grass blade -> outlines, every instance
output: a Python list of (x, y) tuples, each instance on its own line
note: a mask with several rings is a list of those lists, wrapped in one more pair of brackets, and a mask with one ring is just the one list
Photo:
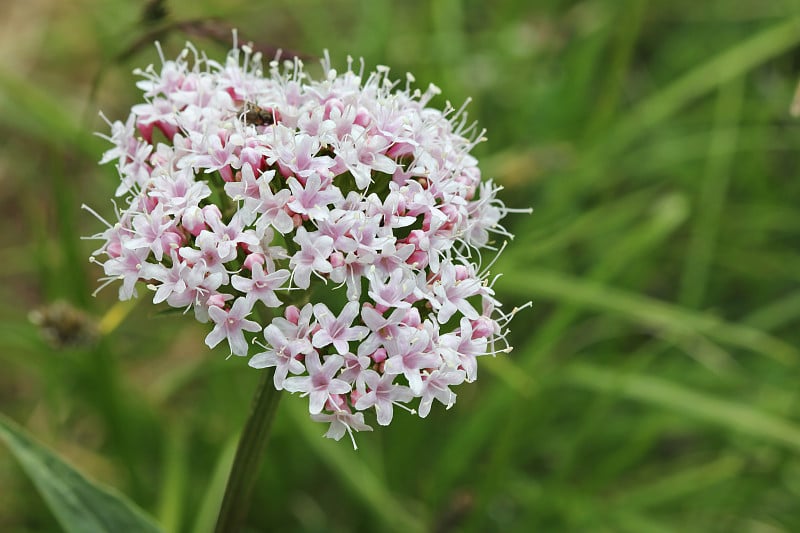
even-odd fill
[(755, 408), (748, 404), (724, 400), (656, 377), (634, 373), (622, 374), (618, 372), (593, 365), (580, 363), (572, 365), (565, 370), (566, 381), (575, 386), (606, 394), (618, 394), (624, 397), (652, 404), (741, 433), (783, 445), (800, 452), (800, 427), (780, 417)]
[(675, 334), (693, 334), (706, 335), (722, 343), (755, 351), (786, 365), (796, 365), (800, 357), (797, 348), (760, 330), (741, 324), (730, 323), (712, 315), (687, 309), (662, 301), (546, 270), (504, 264), (496, 268), (506, 273), (495, 285), (500, 290), (515, 294), (522, 298), (550, 297), (580, 304), (585, 307), (618, 314), (634, 323)]

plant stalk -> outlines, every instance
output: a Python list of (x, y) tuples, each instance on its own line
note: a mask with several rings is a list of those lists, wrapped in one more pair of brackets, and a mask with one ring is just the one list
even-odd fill
[(251, 410), (240, 438), (215, 528), (215, 533), (236, 533), (240, 531), (250, 507), (253, 487), (260, 471), (272, 423), (275, 417), (281, 394), (273, 385), (274, 368), (263, 369), (251, 406)]

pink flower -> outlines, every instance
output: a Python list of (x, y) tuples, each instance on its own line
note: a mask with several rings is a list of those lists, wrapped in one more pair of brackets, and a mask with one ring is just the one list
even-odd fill
[(378, 305), (388, 309), (394, 307), (403, 309), (412, 307), (406, 299), (411, 296), (416, 288), (416, 282), (408, 271), (401, 268), (397, 268), (388, 275), (388, 279), (382, 279), (382, 276), (373, 268), (368, 276), (370, 281), (370, 289), (368, 293)]
[(360, 340), (366, 336), (368, 329), (363, 326), (351, 326), (353, 320), (359, 313), (360, 306), (358, 302), (352, 301), (346, 304), (338, 318), (334, 316), (325, 304), (315, 304), (314, 313), (320, 327), (313, 335), (312, 343), (317, 349), (332, 344), (340, 355), (346, 354), (349, 350), (348, 342)]
[(339, 203), (342, 196), (337, 186), (323, 184), (319, 174), (313, 173), (307, 177), (304, 185), (299, 182), (296, 178), (291, 177), (286, 181), (292, 192), (294, 199), (288, 203), (288, 207), (296, 213), (303, 214), (314, 220), (326, 220), (329, 216), (327, 205)]
[(291, 258), (290, 265), (293, 269), (295, 286), (306, 290), (310, 284), (310, 276), (312, 272), (319, 274), (330, 273), (333, 267), (328, 260), (333, 250), (333, 240), (329, 237), (316, 233), (310, 233), (301, 226), (297, 230), (294, 240), (301, 249)]
[(133, 219), (133, 236), (124, 243), (125, 247), (132, 250), (148, 249), (152, 251), (155, 259), (161, 261), (165, 252), (169, 255), (170, 251), (179, 247), (182, 241), (182, 236), (176, 230), (175, 222), (163, 212), (163, 208), (159, 204), (152, 212), (136, 215)]
[(314, 351), (311, 340), (311, 336), (317, 324), (313, 322), (313, 306), (308, 304), (299, 310), (295, 307), (291, 306), (286, 309), (286, 318), (278, 317), (272, 320), (272, 325), (278, 327), (290, 342), (287, 346), (293, 356), (307, 355)]
[(263, 328), (257, 323), (245, 318), (250, 312), (250, 307), (244, 298), (239, 298), (234, 303), (231, 309), (227, 311), (217, 306), (209, 307), (208, 312), (215, 325), (211, 332), (207, 335), (205, 342), (212, 349), (224, 339), (228, 341), (232, 354), (243, 356), (248, 353), (248, 345), (244, 337), (243, 331), (256, 332)]
[(380, 425), (386, 425), (390, 424), (393, 417), (393, 406), (397, 403), (404, 403), (410, 401), (414, 396), (411, 390), (407, 387), (393, 383), (395, 376), (391, 374), (385, 374), (381, 376), (378, 372), (368, 369), (365, 373), (365, 380), (368, 388), (368, 392), (359, 398), (355, 405), (356, 409), (361, 410), (374, 407), (377, 414), (377, 420)]
[(440, 365), (440, 358), (435, 354), (429, 351), (430, 345), (430, 339), (425, 331), (412, 328), (402, 328), (398, 337), (390, 341), (389, 356), (385, 363), (384, 371), (389, 374), (403, 374), (407, 380), (412, 392), (418, 396), (422, 390), (422, 382), (421, 373), (423, 369), (436, 368)]
[(284, 388), (291, 392), (299, 392), (310, 397), (309, 412), (314, 415), (321, 412), (326, 402), (335, 394), (344, 394), (350, 391), (350, 385), (345, 381), (334, 378), (341, 368), (344, 360), (340, 355), (330, 355), (322, 365), (319, 356), (315, 351), (305, 357), (305, 364), (309, 375), (305, 377), (289, 377), (284, 383)]
[(344, 435), (346, 431), (350, 436), (354, 449), (358, 449), (352, 431), (373, 431), (372, 427), (365, 424), (363, 412), (353, 413), (349, 411), (338, 410), (330, 414), (312, 414), (311, 419), (317, 422), (329, 422), (330, 426), (324, 436), (339, 441)]
[(146, 252), (140, 250), (123, 248), (120, 256), (108, 259), (103, 265), (104, 269), (109, 281), (119, 279), (123, 281), (123, 285), (119, 288), (119, 300), (127, 300), (136, 294), (135, 285), (142, 275), (142, 270), (147, 264), (145, 260)]
[(252, 265), (251, 273), (249, 277), (234, 275), (231, 280), (232, 286), (246, 295), (246, 298), (252, 307), (254, 301), (260, 301), (268, 307), (280, 307), (281, 301), (275, 296), (275, 290), (280, 289), (285, 281), (290, 277), (289, 271), (285, 269), (270, 273), (265, 273), (261, 264), (257, 263)]
[(452, 263), (448, 262), (442, 265), (439, 277), (433, 284), (434, 297), (429, 300), (438, 311), (437, 320), (441, 323), (446, 323), (458, 310), (470, 319), (477, 319), (479, 315), (467, 298), (481, 294), (482, 288), (482, 281), (472, 276), (462, 280), (456, 280), (456, 270)]
[(369, 336), (359, 345), (358, 350), (359, 355), (372, 353), (378, 348), (385, 345), (400, 335), (400, 327), (399, 327), (406, 315), (406, 310), (401, 308), (392, 312), (388, 318), (384, 318), (383, 315), (373, 308), (365, 306), (361, 311), (361, 315), (362, 319), (370, 331)]
[(187, 288), (188, 270), (191, 270), (187, 263), (180, 260), (177, 253), (173, 250), (172, 253), (172, 267), (167, 267), (160, 265), (153, 265), (148, 263), (149, 271), (148, 275), (161, 282), (156, 288), (156, 293), (153, 298), (153, 303), (159, 303), (166, 300), (173, 294), (182, 294)]
[(463, 383), (465, 376), (464, 372), (460, 370), (444, 370), (436, 369), (425, 377), (422, 386), (421, 392), (422, 398), (419, 405), (419, 416), (425, 418), (429, 414), (433, 401), (436, 400), (445, 405), (447, 409), (451, 408), (456, 399), (456, 395), (451, 391), (449, 387)]
[(255, 355), (249, 360), (249, 366), (259, 369), (270, 367), (276, 367), (273, 378), (276, 389), (281, 390), (289, 372), (293, 374), (301, 374), (306, 368), (295, 356), (298, 350), (280, 329), (274, 325), (270, 324), (264, 330), (264, 337), (268, 344), (266, 351)]

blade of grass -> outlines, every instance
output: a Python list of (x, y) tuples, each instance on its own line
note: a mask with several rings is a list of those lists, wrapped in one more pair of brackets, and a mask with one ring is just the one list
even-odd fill
[[(800, 17), (794, 17), (763, 30), (751, 37), (717, 54), (707, 61), (692, 68), (675, 81), (638, 103), (615, 124), (599, 142), (595, 143), (581, 151), (582, 157), (576, 161), (576, 167), (568, 171), (569, 179), (551, 198), (552, 202), (566, 203), (575, 198), (601, 188), (608, 188), (616, 184), (623, 175), (609, 170), (628, 147), (650, 130), (662, 123), (689, 104), (715, 88), (732, 80), (771, 59), (789, 50), (800, 42)], [(601, 181), (596, 176), (604, 176)]]
[(652, 188), (646, 188), (626, 195), (614, 201), (605, 203), (576, 215), (568, 215), (566, 223), (559, 221), (542, 221), (539, 216), (529, 217), (522, 221), (517, 231), (518, 235), (528, 235), (526, 246), (511, 247), (503, 256), (524, 257), (529, 260), (556, 253), (574, 242), (592, 238), (595, 235), (611, 232), (621, 227), (629, 227), (633, 220), (644, 212), (658, 192)]
[(238, 441), (238, 435), (235, 435), (227, 440), (220, 453), (206, 488), (191, 533), (213, 533), (226, 486), (229, 472), (233, 463)]
[(614, 21), (609, 25), (612, 32), (612, 44), (613, 48), (608, 66), (603, 69), (601, 88), (595, 102), (593, 112), (586, 127), (587, 137), (593, 136), (606, 128), (616, 112), (620, 98), (624, 88), (625, 79), (641, 28), (642, 18), (645, 11), (646, 0), (626, 0), (618, 10)]
[[(607, 282), (623, 271), (626, 266), (658, 247), (684, 223), (688, 214), (687, 200), (681, 195), (672, 194), (652, 199), (647, 204), (651, 206), (648, 214), (648, 218), (630, 225), (631, 229), (625, 233), (624, 237), (612, 244), (585, 277), (596, 282)], [(581, 311), (581, 306), (572, 301), (561, 305), (555, 313), (539, 328), (537, 333), (525, 349), (525, 366), (529, 371), (537, 366), (538, 360), (551, 350), (559, 340), (563, 331), (574, 321)]]
[[(555, 530), (560, 531), (629, 531), (633, 533), (667, 533), (676, 531), (673, 526), (655, 521), (652, 517), (620, 506), (611, 507), (601, 496), (588, 497), (585, 493), (574, 492), (566, 493), (548, 490), (545, 494), (540, 485), (527, 478), (512, 477), (507, 485), (508, 494), (529, 512), (516, 523), (522, 525), (512, 531), (525, 531), (526, 524), (536, 524), (536, 508), (542, 506), (543, 500), (547, 500), (563, 516), (563, 523), (556, 529), (551, 525), (541, 529), (547, 531)], [(529, 525), (527, 530), (536, 529)], [(613, 524), (613, 530), (608, 528)]]
[(774, 57), (789, 50), (800, 43), (800, 17), (794, 17), (760, 31), (750, 38), (719, 53), (705, 62), (691, 69), (675, 81), (636, 105), (633, 110), (618, 122), (613, 132), (608, 135), (610, 146), (605, 146), (604, 150), (620, 151), (647, 130), (662, 122), (696, 99), (717, 87), (734, 79)]
[(665, 504), (674, 500), (688, 497), (694, 493), (707, 490), (714, 485), (729, 482), (741, 473), (746, 462), (740, 457), (728, 454), (701, 465), (697, 465), (675, 472), (658, 476), (655, 481), (647, 484), (638, 484), (615, 495), (613, 499), (626, 508), (646, 508)]
[(566, 367), (563, 376), (568, 384), (604, 394), (617, 394), (626, 398), (643, 402), (722, 427), (726, 429), (785, 446), (796, 451), (800, 451), (800, 427), (784, 418), (753, 407), (752, 404), (735, 402), (720, 398), (653, 376), (633, 373), (621, 374), (616, 371), (584, 363), (577, 363)]
[(163, 478), (157, 516), (166, 531), (181, 531), (182, 525), (184, 508), (183, 504), (186, 493), (186, 483), (188, 478), (189, 466), (187, 462), (188, 456), (188, 445), (186, 431), (182, 424), (178, 423), (170, 426), (165, 433), (164, 454), (163, 467), (161, 471)]
[(795, 321), (800, 317), (800, 291), (794, 291), (780, 298), (765, 306), (753, 311), (742, 319), (742, 322), (752, 327), (766, 331), (770, 331)]
[(687, 251), (684, 258), (684, 266), (678, 301), (687, 307), (700, 308), (704, 299), (727, 191), (738, 131), (736, 127), (741, 111), (744, 88), (743, 80), (739, 78), (720, 88), (715, 111), (715, 126), (711, 136), (705, 173), (699, 196), (695, 202), (695, 212), (694, 223)]
[(675, 334), (684, 334), (688, 333), (706, 335), (721, 343), (747, 349), (762, 354), (788, 366), (795, 365), (800, 357), (797, 348), (764, 332), (743, 324), (729, 323), (710, 314), (689, 310), (672, 304), (570, 276), (541, 269), (534, 269), (524, 265), (510, 265), (504, 264), (496, 266), (497, 270), (506, 274), (497, 281), (496, 288), (519, 296), (536, 298), (549, 297), (576, 303), (587, 308), (618, 314), (631, 322), (650, 328), (668, 331)]
[(64, 293), (59, 295), (79, 304), (83, 308), (88, 307), (91, 293), (82, 267), (85, 263), (86, 258), (81, 249), (81, 242), (76, 219), (82, 212), (79, 208), (80, 202), (75, 197), (75, 187), (74, 180), (67, 177), (66, 167), (69, 163), (66, 154), (57, 152), (51, 158), (46, 161), (50, 194), (54, 202), (60, 252), (58, 256), (60, 260), (51, 265), (51, 270), (46, 275), (60, 280), (56, 288)]
[(50, 146), (73, 148), (85, 157), (96, 159), (103, 149), (103, 141), (87, 132), (80, 124), (79, 117), (68, 110), (79, 108), (75, 103), (60, 101), (33, 83), (15, 77), (0, 68), (0, 107), (3, 111), (0, 115), (0, 121), (14, 130), (24, 132), (32, 136)]
[[(709, 159), (708, 137), (716, 133), (721, 137), (736, 137), (737, 143), (719, 146), (713, 154), (718, 157), (726, 157), (739, 154), (774, 152), (790, 152), (796, 150), (796, 143), (786, 138), (771, 140), (766, 144), (764, 140), (764, 129), (762, 125), (747, 127), (740, 126), (709, 131), (705, 129), (698, 130), (692, 127), (680, 127), (668, 135), (663, 135), (622, 154), (615, 160), (619, 166), (636, 175), (637, 179), (674, 173), (679, 167), (689, 165), (695, 166)], [(764, 216), (774, 218), (776, 213), (767, 211)], [(751, 209), (758, 206), (747, 204), (747, 208)], [(773, 205), (774, 210), (781, 210), (780, 206)], [(797, 214), (792, 214), (792, 219), (797, 218)], [(727, 153), (734, 150), (735, 154)]]
[[(680, 226), (687, 217), (687, 208), (685, 199), (678, 195), (669, 195), (660, 199), (652, 206), (649, 219), (639, 223), (609, 250), (592, 270), (588, 277), (606, 281), (624, 269), (625, 265), (657, 246)], [(527, 346), (524, 354), (525, 360), (525, 367), (529, 372), (538, 366), (544, 356), (550, 352), (553, 345), (560, 337), (559, 333), (569, 326), (580, 311), (580, 306), (571, 303), (560, 307), (539, 331), (534, 340)], [(495, 445), (492, 454), (494, 466), (489, 470), (494, 473), (495, 481), (500, 482), (500, 478), (511, 457), (512, 450), (516, 450), (515, 446), (504, 447)], [(520, 402), (511, 407), (510, 423), (506, 427), (514, 429), (505, 434), (514, 442), (518, 441), (518, 434), (524, 429), (521, 421), (525, 419), (523, 412), (526, 408)], [(562, 459), (568, 463), (572, 451), (577, 451), (580, 439), (574, 439), (569, 450), (563, 450)], [(506, 450), (506, 456), (501, 458), (499, 454), (502, 449)], [(562, 472), (567, 473), (569, 468), (561, 468)]]

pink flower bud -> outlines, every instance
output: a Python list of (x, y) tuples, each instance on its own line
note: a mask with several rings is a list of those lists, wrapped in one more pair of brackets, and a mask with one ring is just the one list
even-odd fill
[(218, 206), (214, 204), (210, 204), (203, 207), (202, 210), (204, 218), (207, 221), (214, 220), (221, 221), (222, 217), (222, 214)]
[(341, 114), (344, 109), (344, 104), (340, 99), (336, 98), (330, 98), (325, 104), (324, 108), (323, 117), (325, 120), (329, 120), (331, 115), (331, 111), (335, 109)]
[(419, 327), (422, 321), (419, 312), (417, 308), (411, 307), (406, 313), (402, 321), (402, 322), (410, 327)]
[(469, 201), (471, 201), (474, 199), (476, 191), (476, 187), (474, 186), (468, 186), (465, 198)]
[(376, 363), (380, 363), (384, 362), (387, 358), (387, 353), (385, 349), (381, 347), (376, 350), (371, 356), (372, 360), (376, 362)]
[(258, 175), (261, 165), (264, 160), (263, 156), (253, 150), (242, 150), (241, 160), (243, 165), (250, 165), (255, 175)]
[(345, 264), (345, 260), (344, 255), (340, 252), (335, 252), (330, 256), (329, 261), (333, 268), (337, 268), (342, 266)]
[(226, 182), (234, 182), (233, 168), (229, 165), (225, 165), (218, 170), (222, 178)]
[(149, 213), (153, 211), (159, 202), (158, 198), (153, 197), (148, 195), (142, 199), (142, 203), (145, 211)]
[(458, 281), (462, 281), (470, 277), (470, 270), (466, 266), (462, 265), (455, 265), (455, 279)]
[(281, 162), (277, 162), (280, 173), (287, 178), (294, 175), (292, 169), (287, 166)]
[(196, 206), (192, 206), (184, 211), (183, 216), (181, 220), (183, 228), (195, 237), (199, 235), (202, 230), (206, 229), (205, 219), (202, 208)]
[(408, 155), (413, 155), (414, 151), (414, 146), (409, 143), (403, 142), (399, 142), (391, 146), (387, 152), (386, 155), (393, 159), (396, 159)]
[(458, 208), (451, 204), (446, 204), (441, 206), (440, 210), (447, 218), (447, 222), (443, 226), (443, 228), (450, 229), (458, 223), (460, 216)]
[(421, 250), (416, 250), (418, 251), (413, 252), (406, 261), (406, 263), (417, 269), (425, 268), (428, 264), (429, 258), (428, 253)]
[(422, 230), (423, 231), (428, 233), (431, 229), (431, 222), (432, 218), (430, 212), (426, 212), (423, 217)]
[(329, 398), (325, 405), (325, 409), (332, 411), (341, 411), (346, 409), (347, 405), (347, 401), (344, 395), (338, 394), (330, 394)]
[(173, 124), (162, 121), (156, 121), (155, 125), (164, 135), (168, 140), (172, 140), (172, 139), (179, 131), (178, 126)]
[(206, 304), (209, 307), (215, 306), (220, 308), (224, 308), (226, 299), (224, 294), (217, 293), (212, 295), (207, 299)]
[(241, 105), (241, 104), (245, 97), (245, 95), (239, 92), (238, 88), (234, 87), (228, 87), (224, 89), (230, 96), (233, 101), (237, 104), (235, 105)]
[(472, 329), (472, 339), (483, 338), (487, 338), (493, 335), (496, 329), (496, 325), (495, 321), (488, 317), (482, 316), (477, 319), (478, 320), (471, 321)]
[(184, 235), (174, 230), (163, 233), (162, 240), (165, 249), (176, 249), (183, 245), (185, 241)]
[(259, 264), (263, 266), (265, 264), (266, 260), (265, 256), (260, 253), (251, 253), (244, 259), (243, 266), (247, 269), (252, 271), (254, 264)]
[(298, 307), (293, 305), (291, 305), (286, 308), (284, 315), (287, 320), (292, 323), (296, 325), (298, 324), (300, 315), (300, 311)]
[(371, 122), (370, 113), (368, 110), (363, 107), (360, 107), (356, 115), (353, 123), (361, 126), (367, 128)]
[(356, 405), (355, 404), (361, 396), (361, 394), (355, 389), (350, 392), (350, 401), (352, 405)]
[(137, 122), (136, 126), (143, 138), (148, 144), (152, 144), (152, 135), (154, 127), (154, 124), (152, 123), (143, 124), (142, 122)]
[(413, 230), (409, 233), (408, 240), (408, 244), (414, 244), (418, 249), (422, 249), (427, 250), (429, 247), (430, 241), (428, 236), (426, 232), (421, 230)]

